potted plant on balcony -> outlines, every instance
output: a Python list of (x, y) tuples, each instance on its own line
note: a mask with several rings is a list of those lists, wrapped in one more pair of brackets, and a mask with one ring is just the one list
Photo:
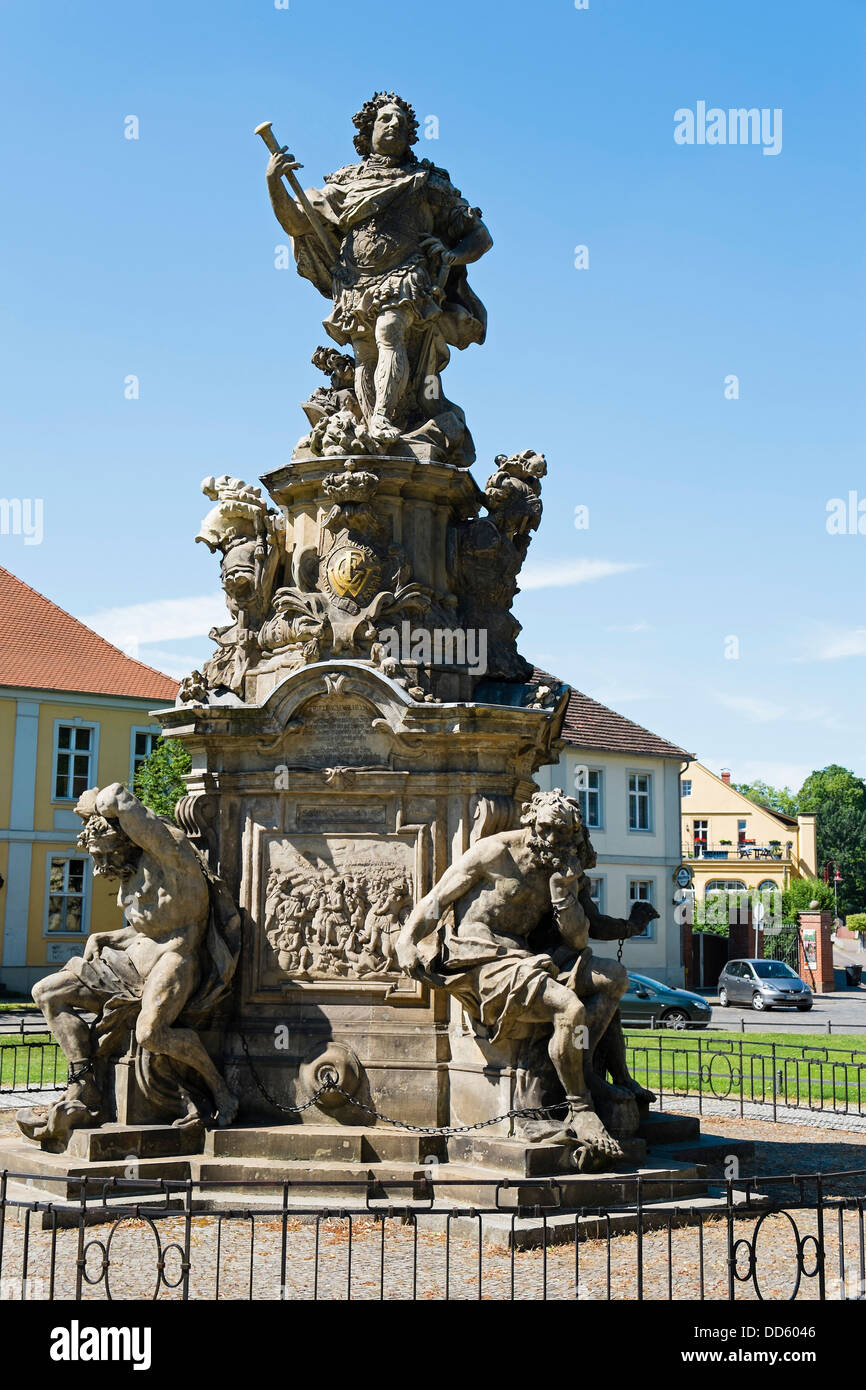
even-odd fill
[(781, 840), (770, 840), (768, 843), (772, 858), (781, 860), (782, 854)]

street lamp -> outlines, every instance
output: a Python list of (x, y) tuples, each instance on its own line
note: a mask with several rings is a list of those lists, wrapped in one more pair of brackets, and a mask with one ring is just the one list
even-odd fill
[(830, 878), (830, 871), (833, 870), (834, 908), (834, 919), (838, 919), (838, 885), (843, 882), (837, 862), (829, 859), (825, 864), (823, 874), (824, 882), (829, 884)]

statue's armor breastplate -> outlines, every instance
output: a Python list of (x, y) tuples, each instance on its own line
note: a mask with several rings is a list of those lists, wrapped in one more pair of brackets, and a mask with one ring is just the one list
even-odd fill
[(344, 241), (340, 258), (352, 276), (363, 276), (383, 273), (419, 257), (419, 237), (421, 232), (422, 210), (410, 199), (403, 196), (382, 211), (351, 228)]

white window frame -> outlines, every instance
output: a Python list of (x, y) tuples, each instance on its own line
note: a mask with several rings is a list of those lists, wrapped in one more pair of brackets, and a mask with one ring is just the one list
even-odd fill
[[(587, 829), (604, 831), (604, 769), (599, 767), (587, 767), (587, 787), (576, 789), (575, 795), (580, 805), (582, 818)], [(598, 817), (597, 822), (592, 822), (587, 818), (590, 807), (590, 794), (595, 795)], [(593, 788), (588, 780), (594, 777), (597, 779), (597, 786)]]
[[(74, 754), (73, 750), (61, 750), (59, 744), (59, 736), (61, 728), (70, 728), (74, 730), (88, 729), (92, 732), (91, 747), (89, 751), (90, 767), (88, 782), (90, 787), (98, 785), (99, 722), (67, 717), (54, 719), (50, 798), (51, 804), (66, 805), (74, 804), (78, 798), (74, 795), (58, 796), (56, 792), (58, 757), (61, 751)], [(68, 786), (71, 774), (67, 779)]]
[[(92, 877), (90, 859), (88, 855), (74, 848), (57, 850), (49, 849), (46, 856), (45, 875), (45, 890), (43, 920), (43, 938), (47, 940), (80, 939), (86, 937), (90, 930), (91, 893)], [(66, 929), (59, 931), (49, 931), (50, 897), (55, 896), (69, 897), (66, 892), (60, 895), (51, 892), (51, 874), (52, 864), (56, 861), (68, 862), (73, 860), (81, 860), (84, 864), (82, 891), (81, 929), (77, 931)], [(68, 869), (63, 876), (68, 879)]]
[[(628, 915), (634, 902), (645, 901), (655, 906), (656, 894), (656, 878), (630, 878), (627, 882), (627, 901)], [(656, 935), (656, 927), (658, 919), (653, 919), (647, 926), (644, 932), (629, 939), (633, 941), (645, 941), (654, 940)], [(633, 886), (640, 883), (648, 885), (648, 896), (642, 898), (633, 896)]]
[(130, 728), (129, 762), (129, 788), (134, 791), (134, 785), (136, 766), (135, 742), (137, 734), (148, 734), (153, 735), (157, 738), (162, 736), (163, 731), (160, 725), (141, 726), (135, 725)]
[(594, 883), (598, 884), (598, 898), (593, 900), (599, 913), (604, 914), (605, 910), (606, 888), (606, 881), (604, 875), (599, 875), (594, 874), (586, 876), (590, 889), (590, 895), (592, 898), (592, 886)]
[(681, 795), (683, 799), (692, 795), (692, 779), (681, 779)]
[[(627, 771), (626, 777), (627, 793), (627, 826), (629, 834), (652, 834), (654, 829), (654, 792), (653, 773), (645, 770), (633, 769)], [(631, 825), (631, 804), (633, 795), (637, 798), (638, 807), (641, 798), (646, 797), (647, 825), (643, 827)], [(632, 792), (631, 782), (632, 778), (647, 778), (647, 788), (646, 793), (640, 792), (637, 788)]]

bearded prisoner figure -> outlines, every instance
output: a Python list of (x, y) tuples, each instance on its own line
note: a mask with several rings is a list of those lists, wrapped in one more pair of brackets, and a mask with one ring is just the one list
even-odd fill
[(273, 154), (267, 166), (268, 191), (277, 220), (291, 238), (299, 272), (334, 304), (323, 325), (336, 344), (350, 344), (355, 356), (354, 393), (367, 434), (380, 445), (401, 438), (432, 444), (448, 461), (466, 466), (475, 456), (462, 411), (442, 396), (440, 373), (450, 358), (450, 348), (484, 342), (487, 311), (468, 286), (465, 267), (489, 250), (493, 242), (477, 208), (470, 207), (444, 170), (414, 155), (418, 124), (412, 107), (395, 93), (376, 93), (353, 118), (358, 132), (353, 141), (362, 160), (325, 177), (324, 188), (306, 191), (307, 204), (291, 196), (282, 180), (300, 166), (287, 151)]
[(397, 944), (397, 959), (405, 971), (451, 992), (493, 1042), (526, 1037), (534, 1027), (544, 1041), (568, 1111), (564, 1122), (548, 1126), (544, 1142), (572, 1141), (581, 1150), (579, 1167), (603, 1166), (622, 1156), (620, 1146), (605, 1128), (595, 1108), (602, 1100), (655, 1099), (629, 1075), (618, 1005), (627, 987), (627, 972), (619, 962), (596, 958), (588, 942), (638, 936), (658, 913), (646, 902), (634, 902), (629, 920), (604, 916), (592, 901), (586, 871), (597, 863), (576, 800), (556, 790), (533, 795), (521, 819), (521, 828), (483, 837), (456, 860), (408, 918)]
[[(118, 783), (82, 794), (75, 811), (85, 824), (77, 843), (91, 854), (95, 875), (119, 879), (118, 905), (124, 914), (124, 925), (117, 930), (89, 934), (82, 953), (34, 985), (33, 996), (69, 1063), (69, 1083), (63, 1096), (50, 1107), (21, 1110), (15, 1118), (25, 1136), (43, 1142), (65, 1141), (73, 1128), (95, 1128), (110, 1118), (106, 1088), (107, 1061), (122, 1049), (132, 1026), (137, 1044), (136, 1075), (143, 1096), (161, 1113), (173, 1116), (175, 1123), (213, 1122), (223, 1127), (232, 1124), (238, 1104), (197, 1033), (228, 993), (239, 951), (239, 916), (223, 882), (211, 874), (180, 828), (149, 811), (126, 787)], [(91, 1023), (81, 1013), (96, 1015)]]

